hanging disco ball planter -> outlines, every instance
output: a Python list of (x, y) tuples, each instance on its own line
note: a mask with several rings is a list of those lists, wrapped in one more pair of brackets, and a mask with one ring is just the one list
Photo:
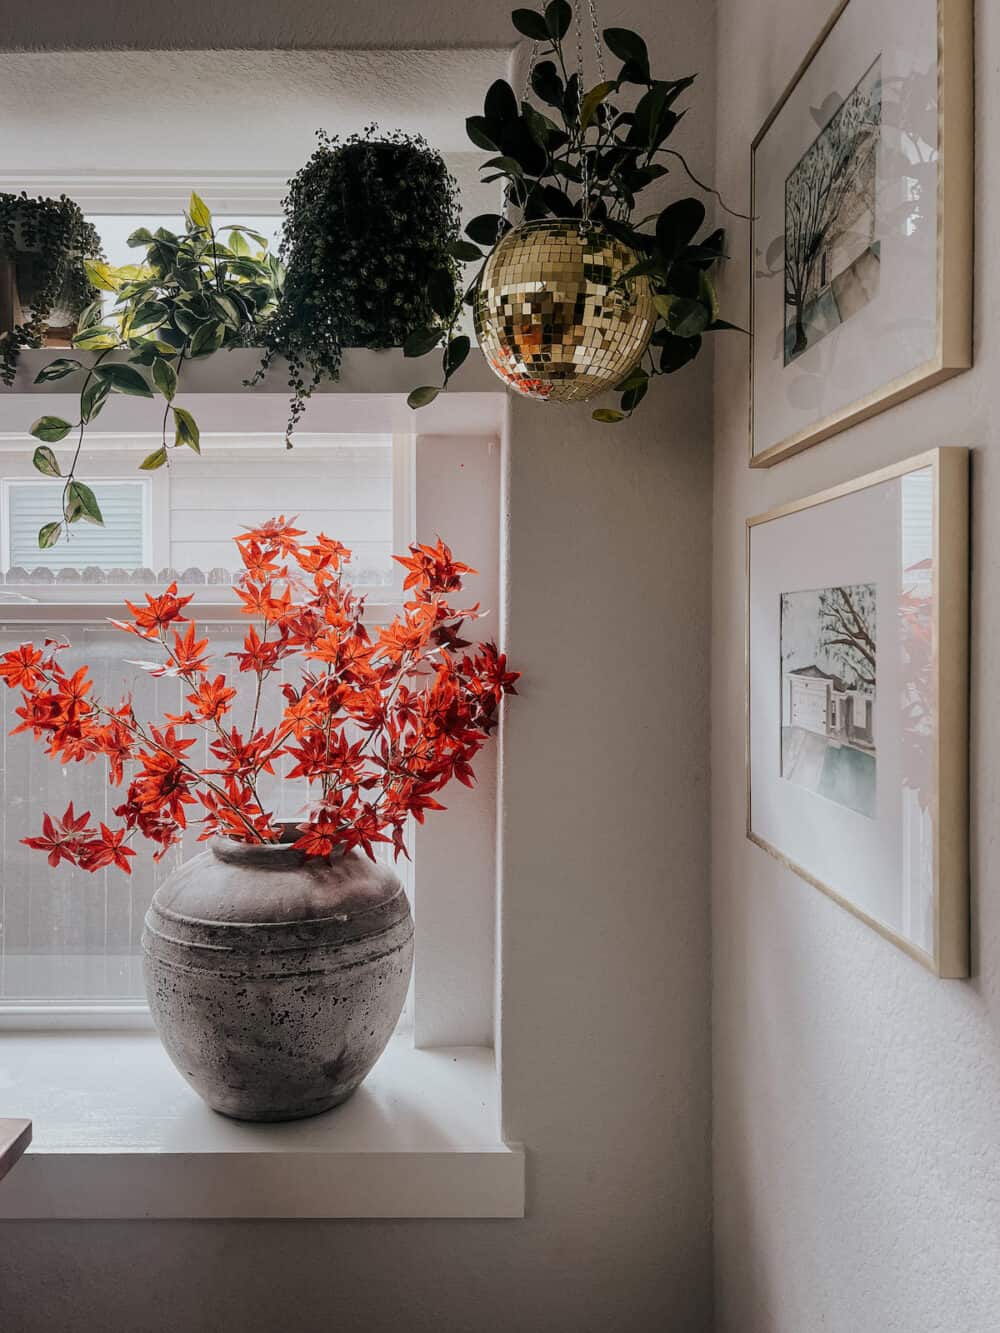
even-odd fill
[(523, 396), (559, 402), (585, 401), (620, 384), (641, 359), (653, 331), (656, 315), (649, 279), (643, 276), (630, 279), (626, 289), (615, 285), (638, 261), (633, 250), (594, 223), (581, 226), (580, 220), (548, 219), (525, 224), (506, 233), (486, 261), (474, 304), (475, 331), (481, 350), (494, 373)]

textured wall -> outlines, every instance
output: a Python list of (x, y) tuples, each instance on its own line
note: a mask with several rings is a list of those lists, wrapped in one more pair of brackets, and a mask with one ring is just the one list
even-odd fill
[[(508, 539), (508, 647), (526, 677), (506, 734), (502, 1010), (506, 1129), (528, 1148), (528, 1218), (518, 1222), (267, 1224), (228, 1223), (12, 1224), (0, 1227), (0, 1326), (4, 1333), (173, 1333), (310, 1333), (314, 1330), (521, 1333), (704, 1333), (710, 1326), (707, 812), (707, 678), (711, 479), (709, 369), (704, 363), (654, 391), (631, 426), (611, 430), (590, 425), (586, 412), (515, 403), (509, 452)], [(97, 3), (38, 9), (27, 24), (11, 9), (12, 40), (51, 45), (249, 43), (486, 45), (509, 34), (504, 6), (385, 2), (376, 6), (242, 4), (229, 27), (219, 23), (233, 6), (181, 4), (163, 9)], [(706, 71), (683, 139), (695, 167), (707, 171), (712, 153), (713, 5), (683, 0), (660, 10), (626, 0), (601, 7), (604, 23), (641, 27), (668, 71)]]
[[(715, 1139), (714, 1143), (718, 1329), (723, 1333), (980, 1333), (1000, 1329), (1000, 905), (996, 890), (1000, 864), (995, 818), (999, 735), (993, 662), (1000, 633), (1000, 444), (996, 438), (1000, 340), (998, 336), (1000, 181), (995, 169), (1000, 127), (1000, 10), (988, 0), (977, 3), (978, 148), (976, 368), (767, 472), (746, 469), (746, 350), (735, 338), (717, 354), (712, 723)], [(744, 839), (743, 801), (743, 522), (746, 516), (945, 443), (973, 447), (972, 761), (973, 981), (942, 983)], [(747, 198), (749, 141), (832, 9), (829, 0), (721, 0), (719, 18), (718, 176), (734, 199)], [(737, 236), (728, 290), (734, 310), (744, 309), (746, 232)]]

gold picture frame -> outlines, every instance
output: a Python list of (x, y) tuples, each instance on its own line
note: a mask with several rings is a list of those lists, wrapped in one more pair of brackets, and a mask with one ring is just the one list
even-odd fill
[[(937, 253), (936, 348), (932, 356), (893, 379), (757, 452), (754, 337), (750, 341), (749, 466), (767, 468), (971, 367), (973, 360), (973, 209), (974, 194), (973, 49), (973, 0), (937, 0)], [(839, 0), (831, 16), (782, 95), (751, 144), (751, 215), (759, 217), (757, 157), (760, 146), (853, 0)], [(751, 221), (750, 250), (750, 328), (753, 336), (757, 328), (755, 267), (758, 239)]]
[[(746, 831), (748, 839), (941, 978), (969, 977), (968, 628), (969, 586), (969, 450), (957, 446), (931, 450), (857, 479), (773, 509), (746, 520), (745, 719)], [(930, 667), (936, 711), (931, 743), (932, 784), (930, 806), (933, 887), (931, 948), (923, 948), (870, 913), (777, 847), (754, 828), (752, 668), (755, 649), (751, 639), (753, 534), (765, 525), (929, 468), (933, 479), (931, 517), (933, 550)]]

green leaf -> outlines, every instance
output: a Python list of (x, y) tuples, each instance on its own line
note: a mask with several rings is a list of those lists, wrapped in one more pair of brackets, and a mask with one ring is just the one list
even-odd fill
[(234, 256), (245, 258), (250, 258), (253, 252), (251, 246), (245, 236), (239, 230), (233, 230), (229, 239), (229, 245)]
[(722, 319), (716, 319), (707, 326), (707, 331), (735, 331), (740, 332), (749, 336), (748, 330)]
[(518, 101), (511, 87), (504, 79), (497, 79), (487, 91), (484, 103), (484, 115), (491, 137), (495, 137), (495, 132), (510, 122), (518, 118)]
[(593, 410), (592, 419), (599, 422), (606, 423), (616, 423), (625, 419), (625, 413), (616, 409), (602, 408)]
[(451, 273), (446, 269), (434, 269), (429, 275), (427, 285), (427, 294), (432, 309), (442, 320), (448, 320), (454, 310), (456, 303), (456, 293), (454, 281)]
[(559, 41), (565, 36), (572, 20), (573, 12), (568, 0), (550, 0), (545, 9), (545, 22), (548, 35), (554, 41)]
[(139, 465), (140, 470), (155, 470), (164, 465), (167, 461), (167, 453), (165, 448), (162, 446), (148, 455)]
[(112, 391), (132, 396), (153, 397), (153, 392), (145, 378), (132, 365), (116, 364), (105, 364), (95, 368), (94, 373), (95, 377), (108, 384)]
[(33, 382), (38, 383), (61, 379), (84, 368), (79, 360), (65, 358), (57, 358), (41, 369)]
[(656, 223), (656, 236), (657, 246), (663, 256), (669, 260), (676, 256), (682, 248), (689, 244), (703, 223), (705, 216), (705, 206), (699, 200), (692, 198), (684, 198), (674, 202), (661, 212)]
[(504, 155), (516, 161), (524, 173), (530, 176), (539, 176), (546, 172), (548, 161), (547, 150), (538, 143), (526, 120), (519, 116), (505, 127), (501, 140), (501, 148)]
[(30, 435), (37, 439), (50, 443), (55, 443), (63, 440), (72, 428), (71, 423), (53, 415), (43, 415), (34, 422), (30, 429)]
[(201, 327), (203, 321), (183, 306), (175, 303), (172, 313), (172, 321), (181, 332), (190, 337)]
[(564, 85), (558, 74), (555, 63), (551, 61), (543, 61), (536, 64), (531, 78), (532, 88), (541, 100), (547, 104), (561, 109), (564, 95)]
[(94, 492), (85, 484), (75, 480), (69, 483), (67, 498), (67, 505), (71, 522), (81, 517), (87, 521), (97, 525), (103, 525), (104, 520)]
[(175, 427), (175, 444), (188, 446), (195, 452), (200, 454), (200, 431), (194, 418), (185, 408), (173, 407), (172, 409)]
[(73, 342), (76, 347), (87, 350), (105, 350), (117, 347), (120, 343), (120, 338), (117, 330), (110, 326), (98, 325), (80, 330), (73, 336)]
[(686, 297), (675, 297), (672, 301), (667, 321), (670, 331), (677, 337), (686, 339), (698, 336), (706, 329), (710, 321), (710, 312), (701, 301)]
[(132, 248), (152, 244), (154, 240), (153, 234), (146, 227), (140, 227), (131, 233), (127, 239), (127, 245)]
[(473, 116), (466, 119), (466, 131), (469, 138), (476, 146), (486, 151), (495, 152), (499, 151), (499, 146), (490, 136), (490, 126), (484, 116)]
[(87, 305), (80, 315), (77, 322), (77, 331), (81, 332), (100, 324), (103, 317), (103, 299), (99, 297)]
[(610, 28), (604, 30), (603, 36), (605, 45), (617, 58), (626, 63), (632, 63), (648, 70), (649, 59), (646, 44), (642, 37), (633, 31), (622, 28)]
[(446, 380), (450, 378), (464, 362), (469, 354), (471, 346), (469, 337), (465, 335), (458, 335), (449, 342), (445, 350), (443, 358), (443, 364)]
[(141, 338), (130, 339), (130, 347), (134, 350), (128, 358), (128, 364), (142, 366), (147, 368), (151, 367), (157, 358), (158, 353), (155, 339), (146, 340)]
[(238, 331), (243, 322), (243, 315), (233, 300), (225, 294), (213, 293), (210, 298), (213, 309), (223, 322), (229, 324), (234, 331)]
[(266, 248), (268, 244), (267, 238), (259, 232), (242, 224), (227, 224), (219, 230), (231, 233), (231, 244), (233, 236), (238, 235), (242, 235), (248, 237), (256, 242), (259, 247)]
[(616, 84), (612, 82), (603, 82), (590, 89), (582, 99), (580, 109), (580, 128), (585, 129), (589, 126), (597, 108), (615, 88)]
[(647, 392), (649, 385), (648, 375), (642, 381), (624, 391), (621, 402), (622, 409), (628, 413), (632, 412), (638, 405)]
[(52, 477), (58, 477), (62, 475), (57, 458), (52, 449), (45, 445), (40, 445), (35, 449), (32, 460), (34, 468), (44, 475)]
[(624, 392), (638, 387), (642, 384), (648, 384), (649, 376), (647, 371), (639, 365), (630, 372), (627, 378), (615, 386), (616, 392)]
[(699, 297), (708, 310), (708, 319), (710, 324), (719, 319), (720, 305), (715, 284), (706, 272), (702, 269), (699, 273)]
[(168, 402), (172, 400), (176, 392), (177, 376), (175, 368), (167, 361), (161, 357), (157, 357), (152, 366), (152, 372), (154, 383), (161, 394)]
[(453, 242), (450, 247), (450, 255), (461, 262), (470, 262), (484, 258), (483, 252), (476, 246), (469, 242), (460, 239)]
[(442, 329), (438, 328), (417, 329), (410, 333), (404, 342), (403, 351), (405, 357), (419, 357), (425, 355), (440, 344), (443, 334)]
[(45, 524), (39, 531), (37, 541), (39, 549), (47, 549), (55, 545), (58, 540), (63, 525), (61, 521), (55, 521)]
[(659, 315), (665, 320), (669, 321), (674, 303), (678, 298), (676, 296), (664, 293), (653, 293), (653, 299), (654, 305)]
[(209, 322), (198, 327), (192, 339), (190, 353), (191, 357), (198, 357), (212, 354), (220, 348), (225, 336), (225, 326), (218, 322)]
[(192, 192), (189, 202), (188, 215), (195, 227), (207, 229), (211, 227), (211, 213), (207, 206), (197, 193)]
[(519, 162), (512, 157), (504, 156), (498, 156), (482, 164), (481, 170), (491, 169), (503, 174), (519, 177), (523, 176), (523, 170)]
[(640, 99), (635, 108), (629, 142), (648, 147), (654, 146), (656, 131), (667, 102), (667, 98), (672, 86), (669, 82), (660, 81), (653, 84)]
[(510, 227), (506, 220), (495, 214), (482, 214), (470, 220), (465, 229), (466, 235), (473, 241), (491, 248), (496, 244), (498, 237), (506, 233)]
[(85, 258), (83, 262), (84, 271), (91, 286), (100, 290), (112, 292), (117, 290), (117, 270), (105, 261)]
[(702, 340), (700, 336), (691, 338), (686, 338), (669, 335), (661, 350), (660, 363), (660, 370), (664, 373), (674, 373), (696, 357), (700, 349)]
[(87, 424), (98, 416), (111, 390), (111, 386), (108, 382), (98, 378), (92, 378), (81, 394), (81, 418)]
[(555, 142), (565, 141), (565, 135), (554, 122), (526, 101), (521, 102), (521, 114), (534, 140), (542, 147), (546, 147)]
[(134, 337), (158, 328), (166, 322), (169, 313), (166, 305), (158, 301), (149, 301), (141, 304), (132, 312), (128, 325), (128, 332), (130, 337)]
[(416, 410), (433, 402), (440, 392), (439, 386), (422, 386), (412, 390), (407, 398), (407, 403), (410, 408)]
[(511, 17), (513, 25), (518, 32), (534, 41), (549, 41), (549, 32), (544, 16), (535, 10), (520, 8), (512, 11)]

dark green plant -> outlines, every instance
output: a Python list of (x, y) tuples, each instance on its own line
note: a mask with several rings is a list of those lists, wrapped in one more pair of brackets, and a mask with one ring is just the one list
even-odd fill
[(68, 312), (73, 322), (95, 295), (84, 269), (84, 260), (103, 258), (100, 239), (93, 225), (86, 221), (78, 206), (64, 195), (57, 198), (30, 198), (24, 191), (20, 194), (0, 193), (0, 262), (8, 261), (14, 265), (19, 296), (27, 318), (0, 333), (0, 379), (9, 386), (13, 381), (20, 349), (42, 347), (51, 311), (57, 307)]
[[(614, 77), (584, 90), (578, 70), (570, 70), (564, 44), (574, 18), (569, 0), (551, 0), (542, 11), (524, 8), (511, 12), (515, 29), (536, 44), (530, 86), (538, 105), (518, 99), (509, 84), (499, 79), (487, 91), (483, 114), (466, 120), (468, 136), (477, 147), (493, 154), (483, 167), (485, 181), (505, 181), (509, 200), (526, 222), (547, 217), (576, 218), (607, 230), (634, 249), (638, 263), (623, 276), (623, 283), (644, 274), (652, 284), (657, 317), (646, 359), (619, 387), (620, 409), (599, 408), (592, 414), (597, 421), (619, 421), (630, 415), (647, 391), (651, 376), (674, 373), (697, 356), (705, 333), (736, 327), (720, 318), (711, 270), (725, 257), (723, 229), (700, 236), (707, 210), (697, 198), (683, 197), (644, 215), (639, 198), (677, 163), (700, 189), (719, 196), (692, 176), (682, 155), (667, 143), (685, 112), (675, 109), (678, 100), (694, 81), (694, 76), (668, 80), (654, 79), (645, 40), (633, 31), (617, 28), (603, 30), (604, 45), (620, 65)], [(466, 355), (468, 340), (454, 334), (456, 320), (440, 320), (412, 338), (405, 349), (408, 355), (423, 355), (444, 341), (442, 385), (417, 388), (408, 397), (412, 408), (431, 402)], [(512, 224), (499, 215), (482, 215), (469, 222), (455, 255), (461, 260), (482, 260)], [(474, 304), (483, 264), (465, 293), (465, 303)]]
[[(139, 228), (127, 239), (130, 246), (145, 251), (144, 262), (117, 268), (99, 260), (84, 262), (91, 285), (115, 297), (109, 312), (99, 297), (82, 313), (73, 342), (77, 349), (98, 353), (89, 365), (74, 357), (57, 357), (37, 374), (36, 383), (80, 376), (79, 419), (74, 423), (55, 416), (42, 416), (31, 426), (31, 434), (42, 443), (34, 450), (33, 465), (44, 475), (64, 478), (61, 515), (41, 528), (37, 541), (42, 549), (52, 546), (76, 521), (104, 522), (94, 492), (75, 476), (87, 426), (97, 418), (109, 396), (116, 393), (164, 400), (160, 445), (138, 465), (142, 470), (154, 470), (168, 463), (170, 449), (183, 446), (200, 453), (199, 428), (190, 412), (173, 404), (184, 363), (226, 348), (259, 344), (258, 325), (274, 311), (282, 279), (281, 262), (267, 253), (265, 237), (237, 223), (222, 228), (226, 241), (215, 231), (209, 210), (199, 196), (192, 194), (183, 233)], [(50, 446), (64, 439), (75, 430), (75, 449), (65, 469)], [(112, 352), (128, 351), (125, 359), (107, 360)]]
[(382, 135), (373, 125), (341, 141), (319, 130), (317, 150), (289, 184), (280, 254), (287, 268), (283, 297), (264, 334), (265, 357), (255, 383), (279, 354), (289, 362), (291, 398), (287, 443), (313, 390), (325, 375), (336, 380), (345, 347), (386, 348), (403, 346), (410, 334), (450, 315), (458, 304), (458, 268), (452, 256), (460, 225), (455, 183), (440, 156), (420, 137), (396, 132)]

